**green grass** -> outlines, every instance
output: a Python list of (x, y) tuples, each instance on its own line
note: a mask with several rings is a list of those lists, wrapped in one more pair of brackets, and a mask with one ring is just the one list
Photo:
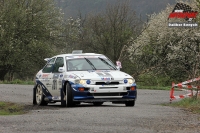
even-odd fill
[(145, 86), (137, 85), (138, 90), (139, 89), (143, 89), (156, 90), (170, 90), (171, 88), (171, 86), (165, 86), (167, 87), (159, 86)]
[(197, 98), (187, 98), (183, 99), (179, 101), (172, 101), (172, 103), (170, 104), (164, 104), (166, 105), (176, 107), (180, 107), (185, 109), (191, 112), (200, 114), (200, 98), (196, 99)]
[(24, 110), (24, 106), (18, 104), (7, 102), (1, 102), (0, 100), (0, 115), (18, 115), (26, 113)]
[(6, 81), (0, 81), (0, 84), (16, 84), (29, 85), (34, 85), (34, 81), (25, 81), (17, 79), (16, 80), (10, 81), (4, 80)]

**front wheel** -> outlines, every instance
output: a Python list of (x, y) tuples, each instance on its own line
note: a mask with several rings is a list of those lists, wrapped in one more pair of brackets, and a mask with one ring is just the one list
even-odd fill
[(68, 83), (67, 82), (66, 89), (66, 95), (65, 93), (66, 105), (68, 107), (72, 107), (76, 104), (73, 102), (73, 97), (72, 88), (70, 84)]
[(134, 106), (135, 104), (135, 100), (133, 101), (129, 101), (125, 102), (125, 105), (128, 106)]

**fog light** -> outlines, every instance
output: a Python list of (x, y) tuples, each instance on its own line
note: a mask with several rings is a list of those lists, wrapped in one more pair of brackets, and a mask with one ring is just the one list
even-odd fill
[(135, 86), (133, 86), (129, 89), (132, 91), (136, 90), (135, 89)]
[(82, 92), (84, 91), (84, 88), (79, 88), (78, 90)]

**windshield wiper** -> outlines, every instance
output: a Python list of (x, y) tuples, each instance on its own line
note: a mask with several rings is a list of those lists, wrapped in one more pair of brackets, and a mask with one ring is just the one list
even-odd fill
[(117, 69), (105, 60), (105, 59), (98, 57), (100, 60), (109, 66), (113, 69), (115, 70)]
[(95, 66), (92, 64), (90, 60), (84, 57), (87, 62), (92, 66), (93, 70), (96, 70)]

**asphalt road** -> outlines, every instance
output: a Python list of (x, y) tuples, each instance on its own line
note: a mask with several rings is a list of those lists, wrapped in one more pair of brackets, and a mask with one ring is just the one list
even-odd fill
[(117, 104), (105, 103), (101, 106), (97, 107), (90, 104), (82, 104), (79, 106), (71, 108), (63, 108), (59, 106), (59, 103), (49, 105), (45, 107), (32, 106), (32, 86), (28, 85), (8, 85), (0, 84), (0, 101), (9, 101), (24, 104), (26, 105), (27, 109), (30, 109), (29, 113), (21, 115), (9, 116), (0, 116), (0, 133), (36, 133), (34, 132), (43, 133), (200, 133), (200, 115), (194, 114), (179, 108), (175, 108), (167, 106), (162, 106), (161, 104), (169, 102), (169, 91), (146, 90), (138, 89), (138, 98), (134, 107), (126, 107), (122, 104)]

